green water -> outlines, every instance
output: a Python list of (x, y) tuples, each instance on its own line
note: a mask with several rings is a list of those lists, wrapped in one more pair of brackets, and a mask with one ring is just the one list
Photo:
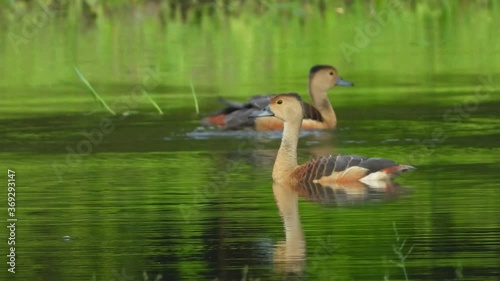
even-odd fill
[[(7, 226), (7, 168), (16, 171), (16, 274), (7, 272), (7, 229), (2, 227), (1, 249), (4, 260), (0, 275), (2, 280), (147, 280), (158, 278), (173, 280), (500, 280), (500, 196), (498, 183), (500, 128), (499, 113), (500, 41), (498, 7), (450, 7), (440, 10), (430, 4), (394, 11), (394, 16), (365, 42), (356, 31), (374, 20), (361, 4), (342, 14), (331, 11), (322, 16), (314, 9), (288, 17), (272, 14), (223, 18), (204, 16), (198, 19), (162, 21), (145, 11), (123, 10), (120, 15), (100, 18), (93, 22), (51, 16), (26, 36), (22, 22), (2, 26), (0, 45), (0, 168), (4, 169), (1, 218)], [(226, 132), (200, 127), (199, 118), (218, 108), (216, 95), (242, 101), (253, 94), (295, 91), (307, 98), (307, 74), (312, 64), (334, 64), (343, 78), (354, 82), (356, 87), (332, 89), (329, 95), (340, 122), (336, 132), (304, 132), (299, 143), (299, 161), (305, 161), (318, 154), (345, 153), (387, 158), (414, 166), (418, 169), (397, 179), (402, 188), (392, 191), (355, 189), (337, 194), (334, 200), (321, 202), (298, 198), (300, 223), (293, 222), (293, 233), (303, 233), (303, 237), (286, 236), (271, 178), (272, 163), (279, 144), (280, 133)], [(111, 115), (99, 106), (72, 68), (76, 66), (117, 115)], [(144, 89), (165, 113), (162, 116), (140, 91)], [(200, 110), (197, 115), (190, 84), (194, 87)], [(284, 198), (297, 196), (287, 187), (281, 188)], [(303, 244), (303, 253), (287, 258), (286, 253), (300, 252)], [(13, 44), (12, 34), (25, 37)], [(398, 252), (406, 256), (403, 269)], [(345, 51), (354, 45), (355, 53)]]

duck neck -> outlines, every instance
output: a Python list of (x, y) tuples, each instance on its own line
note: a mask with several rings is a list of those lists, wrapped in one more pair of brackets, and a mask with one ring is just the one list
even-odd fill
[(277, 181), (281, 181), (289, 179), (289, 176), (298, 165), (297, 162), (297, 147), (300, 129), (302, 120), (295, 120), (298, 122), (290, 122), (288, 121), (284, 122), (284, 127), (282, 139), (280, 147), (278, 151), (276, 160), (274, 165), (273, 172), (273, 180)]
[(324, 90), (315, 86), (311, 82), (309, 85), (309, 92), (314, 106), (321, 114), (324, 120), (323, 122), (327, 123), (331, 127), (335, 127), (337, 122), (336, 115), (330, 102), (327, 95), (327, 92)]

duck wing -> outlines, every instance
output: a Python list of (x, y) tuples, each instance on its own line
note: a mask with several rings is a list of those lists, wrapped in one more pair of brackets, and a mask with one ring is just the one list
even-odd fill
[(299, 181), (314, 182), (318, 182), (323, 184), (349, 182), (355, 181), (378, 180), (388, 180), (401, 173), (406, 171), (415, 169), (414, 167), (406, 165), (402, 165), (390, 160), (382, 158), (370, 158), (354, 155), (331, 155), (314, 159), (298, 167), (294, 174)]
[(240, 129), (244, 127), (250, 127), (254, 125), (255, 120), (247, 117), (254, 112), (262, 110), (266, 106), (267, 106), (274, 95), (270, 94), (268, 95), (255, 95), (245, 102), (241, 103), (232, 101), (219, 97), (218, 101), (226, 106), (226, 107), (210, 114), (202, 120), (202, 123), (209, 125), (214, 125), (222, 127), (226, 129)]
[(313, 106), (307, 103), (304, 102), (302, 103), (303, 105), (304, 119), (309, 119), (320, 122), (324, 122), (322, 121), (324, 120), (320, 112)]
[[(272, 94), (266, 95), (255, 95), (245, 102), (241, 103), (228, 100), (218, 96), (218, 101), (227, 107), (210, 114), (202, 120), (202, 123), (206, 125), (214, 125), (231, 130), (254, 126), (256, 120), (247, 117), (252, 113), (260, 111), (269, 104), (271, 99), (276, 95)], [(304, 115), (304, 119), (313, 120), (319, 122), (323, 122), (324, 120), (320, 112), (313, 106), (307, 103), (303, 102)]]
[(257, 111), (257, 112), (262, 110), (261, 109), (250, 107), (252, 108), (243, 108), (239, 110), (232, 112), (224, 116), (224, 123), (223, 127), (226, 129), (231, 130), (239, 129), (247, 127), (252, 127), (255, 123), (255, 119), (253, 118), (249, 118), (250, 114), (251, 114)]
[(268, 105), (269, 105), (270, 101), (275, 95), (271, 94), (267, 95), (261, 95), (253, 96), (249, 101), (249, 103), (253, 108), (262, 109)]
[(270, 101), (274, 95), (270, 94), (271, 95), (257, 95), (253, 96), (248, 100), (247, 101), (242, 103), (240, 102), (236, 102), (228, 100), (219, 96), (217, 99), (217, 101), (227, 106), (224, 110), (236, 110), (246, 108), (251, 108), (255, 107), (261, 109), (268, 105)]

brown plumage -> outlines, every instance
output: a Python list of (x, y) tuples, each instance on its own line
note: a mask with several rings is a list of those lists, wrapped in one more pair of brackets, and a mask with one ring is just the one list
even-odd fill
[[(310, 68), (309, 81), (309, 92), (313, 105), (304, 103), (304, 119), (302, 125), (302, 129), (326, 129), (336, 127), (337, 119), (332, 107), (327, 96), (327, 91), (336, 85), (345, 86), (351, 86), (354, 84), (346, 81), (339, 77), (337, 71), (334, 67), (326, 65), (317, 65)], [(273, 117), (263, 118), (255, 120), (247, 118), (252, 114), (261, 110), (266, 106), (275, 95), (259, 95), (251, 97), (247, 102), (242, 103), (234, 102), (219, 98), (219, 101), (226, 106), (224, 109), (211, 114), (203, 119), (202, 123), (229, 130), (237, 130), (247, 128), (252, 128), (258, 131), (283, 130), (283, 123), (280, 119)]]
[(303, 112), (304, 119), (308, 119), (319, 122), (323, 122), (324, 120), (320, 112), (315, 108), (311, 105), (304, 102), (303, 101), (303, 105), (304, 113)]
[(324, 184), (350, 182), (369, 176), (371, 174), (380, 172), (382, 177), (393, 177), (412, 168), (410, 166), (400, 165), (391, 160), (380, 158), (369, 158), (352, 155), (330, 155), (314, 159), (302, 165), (296, 170), (295, 175), (299, 181), (316, 182)]
[(326, 185), (331, 184), (341, 184), (359, 181), (367, 184), (373, 181), (385, 181), (389, 180), (403, 172), (414, 169), (412, 166), (398, 164), (391, 160), (380, 158), (370, 158), (353, 155), (333, 155), (321, 157), (311, 160), (300, 166), (297, 163), (297, 143), (304, 113), (305, 113), (303, 103), (298, 95), (294, 94), (280, 94), (271, 99), (269, 106), (260, 112), (251, 116), (256, 117), (264, 117), (273, 116), (284, 121), (284, 130), (281, 145), (279, 149), (273, 170), (273, 181), (309, 182), (322, 184)]

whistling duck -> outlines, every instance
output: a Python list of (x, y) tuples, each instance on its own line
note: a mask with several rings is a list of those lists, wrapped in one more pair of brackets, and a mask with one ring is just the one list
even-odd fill
[[(327, 91), (336, 85), (343, 86), (352, 86), (354, 83), (346, 81), (339, 77), (337, 71), (333, 66), (325, 65), (317, 65), (310, 68), (309, 81), (309, 92), (313, 106), (304, 102), (304, 119), (302, 125), (302, 129), (324, 129), (335, 128), (337, 121), (335, 113), (327, 96)], [(239, 129), (251, 127), (258, 131), (283, 130), (283, 123), (280, 119), (273, 117), (261, 118), (256, 120), (247, 118), (249, 115), (260, 110), (266, 106), (274, 95), (258, 95), (251, 97), (246, 103), (240, 103), (228, 101), (221, 98), (220, 99), (227, 107), (203, 119), (203, 123), (209, 125), (215, 125), (221, 128), (228, 129)]]
[(284, 127), (282, 139), (280, 147), (278, 151), (273, 170), (273, 181), (289, 181), (293, 182), (310, 181), (322, 184), (335, 183), (342, 183), (358, 181), (369, 184), (374, 181), (383, 181), (392, 179), (395, 176), (403, 172), (415, 169), (411, 166), (398, 164), (390, 160), (381, 158), (369, 158), (353, 155), (346, 155), (326, 156), (311, 160), (300, 166), (297, 163), (297, 145), (302, 121), (304, 114), (304, 104), (298, 94), (294, 93), (288, 94), (281, 94), (272, 98), (269, 105), (260, 112), (253, 113), (250, 117), (265, 117), (274, 116), (284, 122)]

